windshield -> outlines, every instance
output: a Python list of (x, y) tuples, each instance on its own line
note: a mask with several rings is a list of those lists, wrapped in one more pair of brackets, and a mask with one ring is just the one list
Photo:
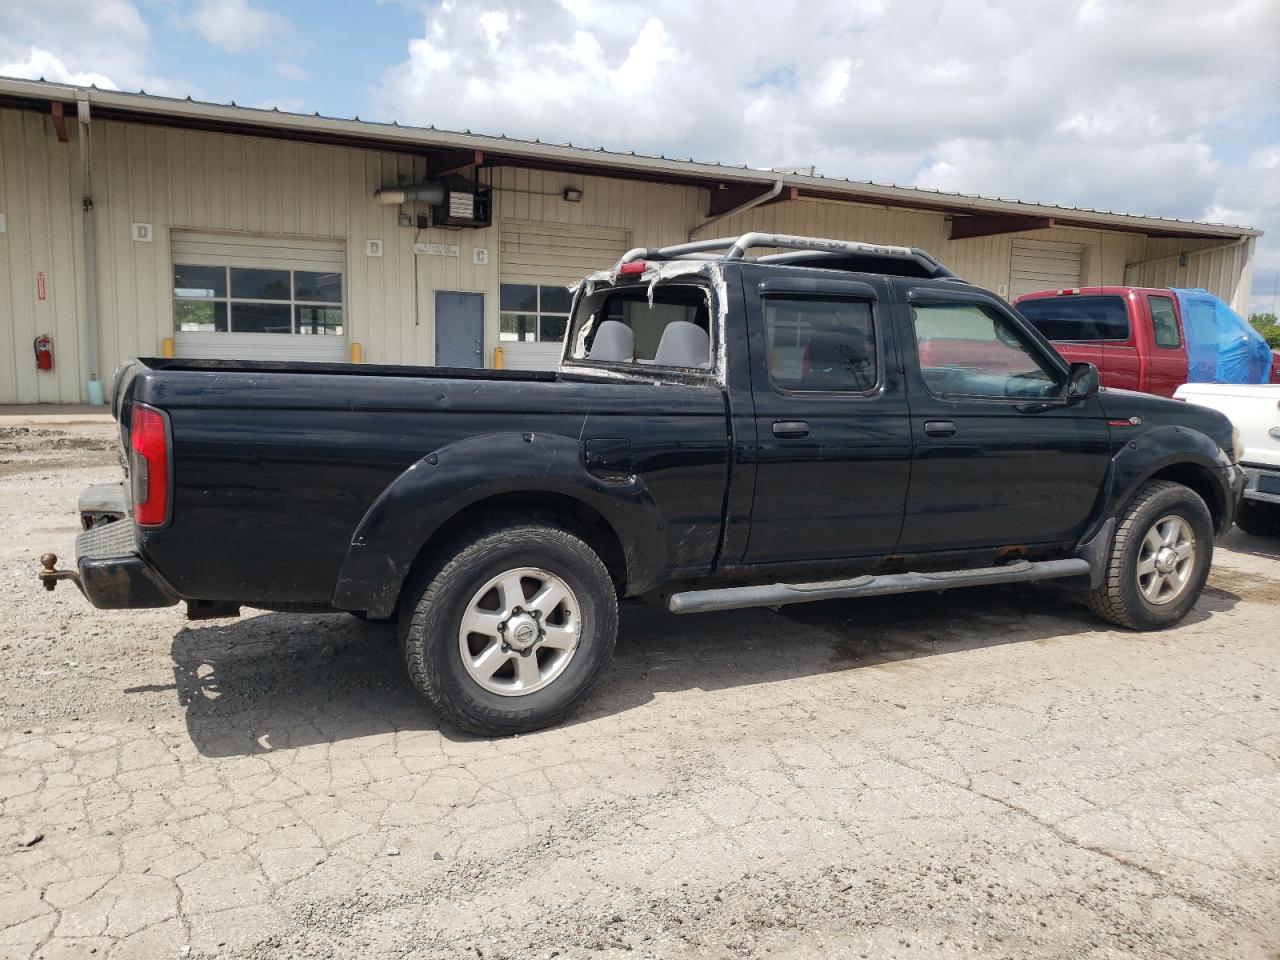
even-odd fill
[(707, 369), (712, 365), (709, 291), (697, 285), (668, 283), (653, 287), (645, 286), (600, 290), (582, 298), (576, 309), (569, 337), (569, 359), (588, 362)]
[(1073, 342), (1111, 340), (1128, 340), (1130, 333), (1128, 313), (1122, 297), (1107, 295), (1064, 295), (1019, 301), (1016, 308), (1048, 340)]

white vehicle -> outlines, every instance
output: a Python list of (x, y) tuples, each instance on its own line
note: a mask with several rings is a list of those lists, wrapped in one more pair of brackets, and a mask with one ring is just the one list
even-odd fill
[(1239, 461), (1247, 473), (1246, 485), (1236, 522), (1245, 532), (1258, 535), (1280, 535), (1280, 384), (1248, 385), (1191, 383), (1177, 387), (1174, 398), (1210, 407), (1227, 416), (1239, 433), (1244, 449)]

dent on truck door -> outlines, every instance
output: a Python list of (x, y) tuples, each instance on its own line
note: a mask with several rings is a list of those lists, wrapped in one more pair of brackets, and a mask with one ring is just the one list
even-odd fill
[(914, 448), (911, 481), (899, 552), (926, 552), (1022, 544), (1045, 544), (1075, 541), (1088, 521), (1110, 458), (1108, 430), (1098, 400), (1068, 405), (1063, 399), (1066, 372), (993, 298), (932, 288), (911, 291), (905, 312), (906, 342), (915, 341), (916, 350), (906, 349)]
[(893, 551), (901, 526), (910, 460), (910, 425), (892, 342), (882, 325), (886, 290), (881, 284), (817, 279), (788, 286), (769, 279), (747, 293), (750, 321), (754, 323), (752, 357), (758, 455), (751, 529), (743, 560), (746, 564), (885, 555)]

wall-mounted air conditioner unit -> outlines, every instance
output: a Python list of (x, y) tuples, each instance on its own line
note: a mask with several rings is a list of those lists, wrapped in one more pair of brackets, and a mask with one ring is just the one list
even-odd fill
[(432, 208), (432, 220), (434, 227), (475, 228), (490, 226), (492, 219), (492, 200), (491, 188), (461, 176), (444, 177), (444, 194), (441, 202)]

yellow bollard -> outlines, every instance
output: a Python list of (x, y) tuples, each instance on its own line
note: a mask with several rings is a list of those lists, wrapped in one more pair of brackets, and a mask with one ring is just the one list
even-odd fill
[(358, 342), (352, 342), (350, 346), (350, 358), (352, 363), (359, 364), (363, 362), (363, 354), (362, 345)]
[(161, 346), (161, 352), (163, 357), (167, 358), (171, 358), (175, 357), (175, 343), (174, 338), (163, 338)]
[(493, 352), (493, 369), (504, 369), (504, 349), (500, 346), (495, 346)]

